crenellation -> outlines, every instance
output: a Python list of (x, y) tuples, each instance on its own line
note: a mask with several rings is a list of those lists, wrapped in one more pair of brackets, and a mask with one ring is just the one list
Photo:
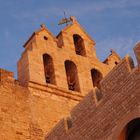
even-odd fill
[[(122, 82), (121, 84), (122, 79), (124, 79), (129, 75), (133, 68), (132, 61), (132, 59), (128, 56), (126, 56), (121, 62), (110, 71), (109, 75), (105, 76), (103, 80), (102, 80), (100, 84), (101, 84), (101, 90), (105, 92), (105, 91), (112, 90), (113, 90), (114, 86), (115, 88), (117, 84), (118, 85), (121, 86)], [(119, 81), (121, 82), (118, 82)]]
[(14, 73), (3, 69), (0, 69), (0, 82), (6, 82), (13, 83), (14, 81)]
[(121, 59), (119, 55), (113, 50), (111, 48), (110, 52), (111, 50), (111, 54), (102, 62), (113, 67), (117, 65)]

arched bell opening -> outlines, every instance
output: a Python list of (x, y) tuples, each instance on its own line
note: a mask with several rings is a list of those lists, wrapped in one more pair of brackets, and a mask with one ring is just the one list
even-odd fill
[(102, 72), (97, 71), (99, 70), (93, 69), (91, 71), (91, 75), (92, 79), (93, 87), (96, 87), (100, 89), (100, 81), (101, 81), (103, 77), (101, 73)]
[(47, 54), (44, 54), (43, 57), (44, 71), (46, 83), (55, 84), (55, 75), (54, 70), (53, 61), (51, 56)]
[(84, 41), (80, 35), (76, 34), (74, 34), (73, 37), (75, 49), (75, 51), (77, 55), (86, 56), (85, 45), (84, 46)]
[(79, 79), (78, 78), (77, 67), (76, 66), (72, 61), (66, 60), (65, 63), (66, 76), (67, 76), (68, 89), (71, 90), (80, 92)]

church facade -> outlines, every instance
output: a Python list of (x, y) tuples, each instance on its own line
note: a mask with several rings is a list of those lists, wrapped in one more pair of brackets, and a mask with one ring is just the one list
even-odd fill
[(103, 63), (96, 57), (95, 42), (81, 26), (78, 22), (75, 17), (70, 17), (71, 23), (63, 29), (60, 32), (56, 37), (48, 30), (44, 24), (41, 25), (40, 29), (34, 32), (24, 45), (24, 50), (17, 64), (18, 74), (18, 78), (14, 80), (14, 73), (0, 68), (0, 125), (1, 129), (0, 136), (2, 140), (43, 140), (43, 139), (50, 140), (136, 140), (140, 131), (139, 106), (140, 77), (139, 58), (139, 50), (140, 46), (138, 43), (134, 50), (138, 61), (138, 66), (134, 68), (133, 61), (128, 55), (123, 60), (111, 49), (111, 53)]

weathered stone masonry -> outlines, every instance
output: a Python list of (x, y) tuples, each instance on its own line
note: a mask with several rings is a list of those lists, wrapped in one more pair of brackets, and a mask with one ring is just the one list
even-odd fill
[[(139, 124), (140, 115), (140, 68), (139, 64), (134, 69), (133, 60), (127, 55), (101, 82), (101, 87), (100, 91), (103, 97), (98, 102), (96, 98), (97, 89), (95, 89), (84, 98), (77, 106), (73, 108), (70, 114), (71, 127), (68, 128), (68, 124), (67, 119), (61, 120), (51, 132), (46, 136), (46, 140), (64, 140), (62, 139), (69, 140), (134, 140), (140, 138), (140, 122)], [(139, 62), (139, 53), (140, 45), (138, 44), (134, 49)]]
[[(135, 68), (133, 68), (132, 61), (127, 55), (123, 60), (112, 50), (110, 55), (103, 63), (96, 57), (95, 42), (84, 30), (75, 18), (71, 16), (71, 24), (62, 29), (56, 37), (48, 30), (44, 24), (42, 24), (40, 29), (33, 33), (32, 35), (24, 45), (24, 50), (18, 62), (18, 79), (14, 80), (14, 73), (1, 69), (0, 70), (0, 129), (1, 127), (0, 135), (0, 139), (5, 140), (43, 140), (45, 137), (49, 140), (62, 140), (67, 139), (74, 140), (92, 140), (90, 139), (99, 140), (114, 140), (120, 137), (120, 140), (127, 134), (125, 132), (129, 127), (124, 127), (139, 114), (139, 94), (139, 65)], [(135, 52), (139, 63), (139, 44), (135, 48)], [(132, 128), (130, 124), (130, 129)]]

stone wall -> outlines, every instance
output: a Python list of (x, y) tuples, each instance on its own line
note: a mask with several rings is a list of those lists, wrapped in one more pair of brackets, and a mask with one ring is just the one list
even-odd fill
[[(12, 74), (11, 73), (4, 70), (1, 70), (1, 75), (2, 77), (3, 74), (5, 78), (4, 79), (1, 77), (0, 80), (1, 81), (0, 84), (0, 138), (1, 140), (5, 140), (12, 139), (10, 140), (20, 139), (22, 140), (31, 138), (30, 133), (30, 125), (29, 123), (31, 118), (30, 117), (30, 112), (29, 103), (28, 99), (29, 93), (28, 89), (20, 86), (13, 80), (11, 82), (11, 79), (14, 79)], [(8, 82), (7, 80), (8, 78)], [(10, 82), (9, 80), (10, 78)]]
[(34, 83), (30, 83), (28, 87), (23, 87), (17, 83), (19, 82), (14, 80), (13, 73), (1, 69), (0, 72), (1, 77), (0, 78), (0, 127), (1, 129), (0, 136), (2, 140), (7, 140), (9, 139), (14, 140), (18, 139), (19, 140), (23, 140), (27, 139), (31, 140), (39, 140), (43, 139), (47, 132), (52, 129), (60, 119), (68, 115), (71, 110), (83, 97), (78, 94), (71, 92), (64, 91), (63, 89), (59, 89), (54, 86), (48, 85), (47, 88), (45, 84), (45, 86)]
[(139, 95), (140, 91), (140, 69), (139, 65), (133, 69), (133, 64), (132, 59), (127, 55), (117, 66), (113, 68), (113, 69), (101, 82), (101, 88), (100, 92), (101, 92), (103, 96), (98, 103), (95, 95), (97, 91), (95, 90), (87, 95), (77, 106), (73, 108), (70, 114), (71, 122), (71, 128), (67, 129), (69, 124), (65, 119), (60, 121), (52, 131), (46, 136), (46, 140), (64, 140), (62, 139), (69, 140), (123, 140), (119, 138), (121, 132), (130, 121), (140, 116), (140, 108), (139, 110), (140, 102), (139, 103), (140, 97)]
[[(71, 138), (75, 139), (76, 137), (81, 138), (79, 136), (73, 133), (75, 131), (80, 134), (82, 129), (86, 132), (85, 128), (90, 124), (85, 125), (85, 120), (90, 121), (90, 113), (92, 113), (94, 107), (95, 114), (97, 114), (97, 120), (100, 113), (99, 111), (105, 100), (109, 95), (106, 91), (108, 86), (110, 89), (112, 82), (108, 82), (108, 85), (106, 85), (107, 82), (106, 77), (103, 81), (101, 92), (93, 86), (92, 78), (91, 73), (91, 69), (96, 69), (102, 74), (102, 78), (106, 76), (115, 65), (116, 67), (115, 60), (119, 64), (120, 58), (116, 55), (111, 55), (108, 59), (108, 63), (102, 63), (96, 56), (95, 45), (95, 41), (89, 36), (75, 19), (70, 25), (66, 27), (59, 33), (57, 37), (54, 37), (50, 31), (43, 24), (38, 31), (34, 32), (24, 46), (24, 50), (18, 63), (18, 80), (15, 80), (13, 73), (2, 69), (0, 69), (0, 129), (1, 127), (0, 138), (3, 140), (23, 140), (27, 139), (32, 140), (39, 140), (44, 139), (45, 136), (62, 118), (67, 117), (64, 119), (57, 125), (57, 129), (49, 135), (49, 139), (54, 139), (58, 137), (56, 133), (64, 135), (63, 139), (67, 138)], [(77, 76), (79, 80), (80, 89), (79, 92), (73, 90), (69, 90), (67, 81), (68, 79), (65, 68), (65, 61), (67, 60), (73, 62), (77, 68)], [(43, 60), (43, 54), (47, 54), (52, 57), (53, 62), (55, 79), (55, 84), (46, 83)], [(76, 55), (75, 48), (73, 38), (73, 34), (78, 34), (84, 41), (86, 56)], [(127, 66), (128, 63), (124, 61), (117, 66), (121, 68), (125, 68), (127, 70), (119, 76), (124, 80), (123, 74), (128, 76), (129, 72)], [(118, 74), (110, 76), (110, 80), (117, 79), (119, 73), (115, 72)], [(104, 100), (100, 104), (100, 99), (103, 95)], [(84, 100), (80, 102), (83, 98), (86, 94), (87, 96)], [(79, 102), (81, 105), (76, 106)], [(97, 109), (97, 105), (99, 106), (99, 110)], [(119, 85), (119, 81), (116, 81), (117, 83)], [(89, 110), (92, 106), (91, 112)], [(111, 86), (114, 87), (115, 83)], [(82, 118), (83, 115), (86, 118)], [(81, 126), (79, 129), (79, 123)], [(106, 93), (106, 98), (104, 97)], [(75, 108), (72, 110), (73, 106)], [(114, 91), (110, 91), (111, 93)]]

